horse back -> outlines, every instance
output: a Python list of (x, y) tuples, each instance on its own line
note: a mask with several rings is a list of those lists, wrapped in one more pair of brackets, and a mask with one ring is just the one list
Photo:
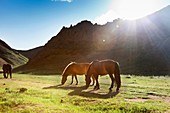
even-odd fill
[(116, 67), (117, 63), (118, 62), (111, 60), (102, 60), (104, 61), (99, 61), (99, 62), (96, 67), (96, 72), (100, 75), (113, 74), (115, 73), (117, 66)]
[(81, 75), (86, 74), (89, 66), (89, 63), (74, 63), (70, 65), (69, 65), (65, 71), (67, 74), (72, 74)]
[(80, 75), (86, 74), (89, 66), (89, 64), (85, 63), (78, 63), (74, 65), (73, 65), (71, 69), (73, 73)]

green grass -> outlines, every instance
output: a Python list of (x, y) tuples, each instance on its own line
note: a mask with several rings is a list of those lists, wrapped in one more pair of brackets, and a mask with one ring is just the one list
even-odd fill
[(160, 113), (169, 112), (170, 106), (170, 77), (153, 77), (135, 76), (131, 76), (121, 75), (122, 81), (122, 86), (118, 95), (115, 91), (116, 88), (114, 87), (112, 92), (109, 92), (108, 88), (110, 87), (110, 80), (109, 76), (103, 76), (99, 78), (100, 84), (100, 90), (94, 91), (92, 86), (87, 89), (84, 88), (85, 85), (84, 76), (78, 76), (79, 81), (79, 85), (69, 85), (71, 81), (71, 77), (68, 77), (68, 80), (64, 86), (60, 86), (61, 76), (57, 75), (45, 76), (30, 75), (22, 74), (13, 74), (13, 79), (6, 79), (0, 78), (0, 112), (9, 113), (37, 113), (41, 112), (50, 113), (107, 113), (153, 113), (157, 112)]

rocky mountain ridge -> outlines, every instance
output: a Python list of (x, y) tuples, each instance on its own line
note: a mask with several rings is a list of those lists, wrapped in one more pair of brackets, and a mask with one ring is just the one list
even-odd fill
[(24, 73), (47, 74), (52, 74), (61, 73), (66, 65), (72, 61), (79, 62), (90, 62), (94, 60), (107, 59), (113, 59), (119, 62), (121, 69), (121, 73), (128, 74), (133, 74), (156, 75), (165, 75), (170, 74), (170, 21), (170, 6), (169, 6), (153, 14), (143, 18), (136, 20), (132, 21), (117, 19), (104, 25), (93, 24), (89, 21), (83, 21), (74, 26), (67, 27), (63, 27), (59, 33), (55, 36), (50, 39), (45, 45), (25, 66), (18, 69), (23, 71)]

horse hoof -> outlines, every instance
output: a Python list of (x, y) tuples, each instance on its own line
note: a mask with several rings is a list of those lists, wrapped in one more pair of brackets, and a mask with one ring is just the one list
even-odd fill
[(116, 89), (116, 92), (119, 92), (119, 89)]
[(94, 86), (94, 84), (89, 85), (92, 86)]
[(94, 90), (99, 90), (100, 88), (96, 86), (95, 85)]
[(94, 83), (92, 83), (91, 86), (94, 86)]
[(97, 87), (96, 85), (94, 88), (94, 91)]
[(96, 90), (99, 90), (101, 88), (96, 88)]
[(93, 88), (93, 90), (99, 90), (97, 88)]
[(90, 85), (86, 85), (85, 88), (87, 89), (89, 86)]

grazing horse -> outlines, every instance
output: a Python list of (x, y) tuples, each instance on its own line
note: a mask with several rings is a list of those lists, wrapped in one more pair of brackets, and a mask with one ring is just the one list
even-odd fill
[[(116, 91), (119, 91), (119, 89), (121, 85), (120, 73), (119, 64), (118, 62), (111, 60), (107, 59), (109, 60), (94, 61), (90, 63), (89, 68), (87, 72), (86, 79), (85, 78), (86, 82), (86, 87), (88, 88), (91, 81), (90, 78), (92, 75), (95, 78), (96, 82), (96, 86), (93, 88), (97, 90), (100, 89), (98, 80), (98, 76), (101, 75), (101, 76), (109, 74), (110, 77), (112, 81), (111, 85), (109, 89), (110, 90), (112, 89), (114, 84), (114, 80), (116, 80), (117, 87)], [(114, 73), (114, 78), (113, 76)]]
[(2, 66), (4, 78), (8, 78), (9, 73), (10, 74), (10, 78), (12, 78), (12, 68), (10, 64), (3, 64), (3, 68)]
[[(76, 86), (78, 83), (77, 76), (75, 75), (82, 75), (86, 74), (90, 63), (80, 63), (72, 62), (68, 64), (64, 70), (62, 74), (62, 78), (61, 82), (62, 86), (66, 81), (68, 76), (71, 75), (72, 75), (72, 79), (71, 84), (73, 83), (73, 80), (75, 76), (76, 82)], [(93, 85), (94, 83), (94, 77), (93, 79)]]

